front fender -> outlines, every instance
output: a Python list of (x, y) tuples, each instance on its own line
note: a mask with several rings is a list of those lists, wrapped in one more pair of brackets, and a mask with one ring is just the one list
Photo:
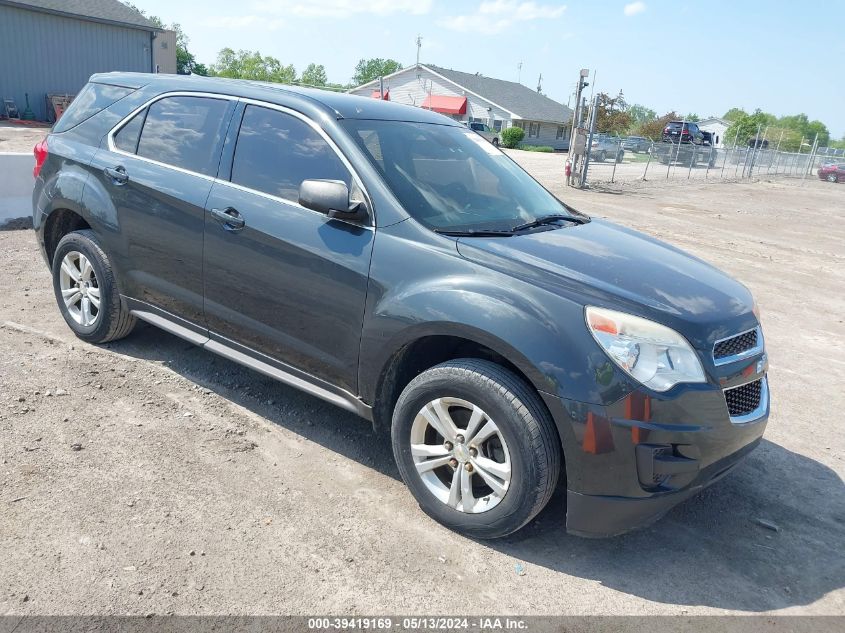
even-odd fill
[(387, 230), (380, 230), (376, 236), (362, 336), (359, 369), (359, 393), (366, 402), (376, 403), (380, 378), (398, 351), (422, 337), (439, 335), (459, 337), (488, 347), (513, 363), (540, 392), (585, 403), (608, 404), (625, 396), (632, 387), (593, 340), (585, 325), (582, 305), (548, 290), (463, 258), (452, 242), (405, 222)]

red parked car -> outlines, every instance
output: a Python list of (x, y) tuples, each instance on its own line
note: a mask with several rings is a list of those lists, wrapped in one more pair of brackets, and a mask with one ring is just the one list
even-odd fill
[(845, 182), (845, 163), (833, 164), (835, 163), (829, 163), (821, 166), (817, 171), (818, 175), (821, 180), (826, 180), (830, 182)]

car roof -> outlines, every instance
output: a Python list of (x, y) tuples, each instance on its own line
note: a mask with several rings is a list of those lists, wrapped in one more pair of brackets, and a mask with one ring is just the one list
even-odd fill
[(328, 115), (338, 119), (366, 119), (407, 121), (457, 126), (461, 123), (435, 112), (417, 107), (394, 103), (383, 100), (318, 89), (267, 82), (216, 77), (204, 77), (196, 75), (174, 75), (115, 72), (95, 74), (90, 78), (91, 82), (123, 86), (137, 89), (150, 86), (159, 88), (161, 92), (180, 91), (195, 91), (208, 92), (258, 100), (279, 105), (289, 105), (305, 102), (322, 110)]

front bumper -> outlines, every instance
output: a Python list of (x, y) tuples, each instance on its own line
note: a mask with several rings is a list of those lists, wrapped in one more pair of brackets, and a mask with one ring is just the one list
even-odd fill
[[(722, 389), (709, 385), (683, 385), (665, 395), (635, 390), (610, 406), (593, 405), (548, 395), (544, 397), (555, 420), (563, 446), (567, 486), (567, 531), (582, 536), (613, 536), (648, 524), (658, 519), (671, 508), (725, 475), (759, 444), (765, 429), (769, 413), (768, 391), (753, 419), (730, 418)], [(756, 367), (757, 357), (734, 367), (739, 374), (746, 365)], [(746, 370), (745, 379), (766, 379), (763, 373), (752, 376)], [(722, 388), (736, 384), (729, 381)]]
[(594, 538), (615, 536), (650, 524), (658, 520), (673, 507), (701, 491), (706, 487), (722, 478), (741, 462), (743, 458), (759, 444), (761, 437), (734, 453), (716, 462), (700, 473), (699, 483), (690, 485), (682, 490), (640, 498), (588, 495), (567, 490), (567, 531), (575, 535)]

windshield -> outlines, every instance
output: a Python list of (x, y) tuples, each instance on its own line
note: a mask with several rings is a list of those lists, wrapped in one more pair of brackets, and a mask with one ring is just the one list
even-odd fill
[(342, 122), (382, 176), (396, 197), (411, 216), (429, 228), (441, 231), (464, 231), (505, 230), (553, 214), (579, 215), (554, 197), (507, 156), (482, 137), (466, 128), (427, 123), (347, 119)]

